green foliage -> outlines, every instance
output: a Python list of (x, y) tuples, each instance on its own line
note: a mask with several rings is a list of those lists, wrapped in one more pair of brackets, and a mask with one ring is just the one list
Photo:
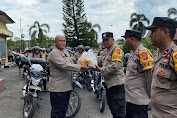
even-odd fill
[(44, 35), (46, 33), (50, 32), (50, 28), (48, 24), (45, 23), (40, 25), (41, 24), (37, 21), (36, 20), (32, 26), (30, 26), (29, 31), (29, 33), (31, 37), (31, 46), (34, 46), (39, 45), (41, 47), (45, 47), (46, 46), (45, 43), (46, 39)]
[(153, 46), (152, 45), (151, 40), (150, 42), (150, 38), (144, 38), (146, 39), (142, 39), (142, 42), (143, 46), (150, 50), (153, 55), (155, 55), (156, 51), (157, 51), (157, 47)]
[(24, 41), (25, 42), (21, 41), (22, 40), (18, 37), (13, 38), (16, 40), (12, 40), (11, 38), (7, 40), (7, 48), (11, 48), (13, 50), (17, 52), (20, 52), (21, 46), (21, 42), (23, 44), (24, 42), (24, 49), (27, 45), (28, 44)]
[(87, 22), (85, 27), (87, 27), (88, 28), (86, 32), (85, 33), (85, 40), (82, 41), (82, 44), (85, 46), (90, 46), (91, 47), (98, 48), (98, 46), (99, 46), (97, 42), (98, 38), (98, 35), (95, 29), (98, 29), (98, 31), (101, 31), (101, 28), (99, 24), (94, 24), (93, 26), (91, 22)]
[(11, 38), (7, 40), (7, 48), (11, 48), (14, 49), (15, 48), (14, 45), (15, 43)]
[(101, 28), (99, 25), (99, 24), (92, 25), (92, 23), (91, 22), (87, 22), (86, 14), (84, 11), (84, 2), (81, 0), (63, 0), (63, 17), (64, 21), (63, 26), (64, 27), (63, 32), (64, 32), (67, 43), (67, 46), (74, 47), (75, 47), (81, 44), (85, 46), (96, 47), (98, 47), (97, 41), (98, 37), (98, 35), (95, 29), (96, 27), (100, 32)]
[(87, 29), (87, 27), (84, 27), (87, 21), (86, 14), (84, 12), (84, 2), (81, 0), (64, 0), (62, 1), (63, 3), (63, 17), (64, 21), (63, 26), (64, 27), (63, 31), (65, 35), (65, 36), (68, 46), (75, 47), (79, 45), (80, 44), (82, 44), (82, 40), (84, 40), (84, 35)]
[(131, 51), (126, 47), (125, 42), (120, 48), (123, 50), (124, 54), (129, 53)]
[[(153, 46), (152, 45), (151, 40), (150, 42), (150, 38), (144, 38), (143, 40), (142, 38), (141, 44), (142, 42), (143, 46), (150, 50), (150, 51), (155, 57), (156, 50), (157, 52), (157, 47)], [(123, 50), (124, 54), (131, 52), (129, 51), (131, 50), (127, 49), (125, 43), (119, 47)]]
[(144, 14), (138, 14), (134, 12), (134, 13), (131, 14), (130, 19), (130, 28), (132, 29), (141, 31), (142, 35), (142, 38), (145, 34), (146, 30), (145, 29), (145, 24), (144, 26), (143, 22), (147, 22), (148, 25), (150, 21), (149, 20)]

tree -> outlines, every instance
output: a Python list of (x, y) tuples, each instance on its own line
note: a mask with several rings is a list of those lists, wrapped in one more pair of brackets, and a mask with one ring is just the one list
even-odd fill
[(14, 45), (15, 43), (11, 38), (7, 40), (7, 48), (11, 48), (14, 49), (15, 48)]
[(87, 31), (84, 33), (85, 37), (85, 40), (83, 40), (83, 45), (86, 46), (94, 47), (98, 47), (97, 41), (98, 39), (98, 34), (96, 30), (94, 29), (98, 29), (98, 31), (101, 31), (101, 28), (99, 24), (94, 24), (93, 26), (91, 22), (87, 22), (85, 27), (88, 29), (84, 31)]
[[(175, 8), (172, 8), (168, 9), (168, 10), (167, 14), (168, 12), (168, 17), (172, 16), (170, 15), (175, 15), (176, 17), (177, 13), (177, 10)], [(176, 19), (177, 17), (173, 18)]]
[[(38, 43), (40, 47), (44, 47), (46, 46), (42, 43), (45, 41), (44, 37), (44, 33), (46, 33), (50, 32), (50, 28), (48, 24), (45, 23), (40, 25), (38, 21), (35, 21), (33, 25), (29, 28), (29, 33), (31, 37), (31, 42), (32, 46), (34, 43), (36, 45)], [(47, 27), (47, 31), (46, 29)]]
[(81, 42), (85, 39), (85, 35), (84, 35), (87, 29), (88, 28), (83, 26), (87, 23), (86, 13), (84, 11), (84, 2), (81, 0), (63, 0), (63, 17), (64, 21), (63, 25), (64, 29), (63, 30), (67, 43), (68, 46), (75, 47), (81, 44), (83, 43)]
[(157, 50), (157, 47), (153, 46), (152, 45), (150, 38), (149, 37), (147, 38), (142, 39), (142, 42), (143, 46), (150, 50), (150, 51), (154, 56)]
[(130, 19), (130, 28), (132, 29), (141, 31), (143, 37), (145, 34), (146, 29), (145, 31), (145, 24), (144, 26), (143, 22), (147, 22), (148, 25), (149, 23), (150, 22), (148, 18), (145, 18), (147, 17), (143, 14), (138, 14), (134, 12), (134, 13), (131, 14)]
[(130, 53), (130, 50), (126, 47), (125, 42), (122, 46), (122, 51), (123, 49), (124, 54), (129, 53)]

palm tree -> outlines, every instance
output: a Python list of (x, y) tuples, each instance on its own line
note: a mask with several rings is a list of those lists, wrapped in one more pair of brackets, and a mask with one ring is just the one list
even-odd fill
[[(44, 47), (43, 42), (45, 40), (44, 35), (44, 33), (50, 32), (50, 28), (48, 24), (45, 23), (40, 25), (38, 21), (35, 21), (33, 25), (29, 28), (29, 33), (31, 37), (31, 38), (33, 41), (37, 41), (38, 42), (40, 47)], [(48, 30), (45, 29), (46, 27), (47, 29)]]
[[(168, 10), (167, 14), (168, 12), (168, 17), (170, 17), (173, 13), (173, 15), (177, 15), (177, 10), (175, 8), (172, 8), (168, 9)], [(175, 19), (177, 18), (176, 16)]]
[(94, 24), (93, 26), (91, 22), (87, 22), (86, 25), (88, 29), (87, 28), (88, 33), (87, 31), (87, 36), (85, 36), (89, 39), (88, 40), (90, 43), (92, 47), (96, 47), (97, 42), (98, 38), (98, 34), (96, 30), (95, 31), (96, 27), (100, 33), (101, 29), (101, 28), (99, 24)]
[(88, 22), (89, 32), (90, 34), (91, 32), (91, 36), (92, 34), (97, 41), (98, 37), (98, 34), (95, 29), (96, 27), (100, 33), (101, 29), (101, 28), (99, 24), (94, 24), (93, 26), (91, 22)]
[(147, 17), (143, 14), (138, 14), (134, 12), (134, 13), (131, 14), (130, 19), (130, 28), (132, 29), (141, 31), (143, 37), (145, 33), (145, 31), (146, 31), (144, 27), (146, 26), (142, 23), (144, 22), (147, 22), (148, 25), (149, 23), (150, 22), (148, 18), (145, 18)]

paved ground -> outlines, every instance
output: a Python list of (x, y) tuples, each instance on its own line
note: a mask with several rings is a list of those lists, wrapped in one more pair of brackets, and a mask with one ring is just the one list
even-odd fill
[[(15, 68), (11, 68), (3, 69), (0, 73), (0, 78), (5, 78), (5, 87), (4, 91), (0, 93), (0, 118), (22, 118), (23, 108), (23, 100), (19, 98), (22, 97), (22, 90), (21, 90), (25, 83), (25, 80), (19, 76), (18, 69), (16, 66)], [(76, 90), (79, 95), (81, 99), (81, 108), (79, 112), (75, 118), (112, 118), (111, 114), (107, 106), (104, 113), (100, 113), (99, 110), (99, 103), (97, 100), (95, 95), (91, 92), (89, 92), (84, 89), (84, 90), (77, 88), (76, 89)], [(36, 111), (33, 118), (50, 118), (50, 110), (51, 110), (49, 98), (49, 93), (42, 93), (41, 96), (43, 99), (39, 101), (40, 108), (36, 110)]]

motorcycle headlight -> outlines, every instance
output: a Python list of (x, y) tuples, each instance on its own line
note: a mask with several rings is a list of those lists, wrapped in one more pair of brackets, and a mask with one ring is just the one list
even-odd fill
[(37, 86), (39, 83), (41, 79), (39, 78), (37, 79), (33, 77), (31, 77), (32, 79), (32, 84), (35, 86)]

